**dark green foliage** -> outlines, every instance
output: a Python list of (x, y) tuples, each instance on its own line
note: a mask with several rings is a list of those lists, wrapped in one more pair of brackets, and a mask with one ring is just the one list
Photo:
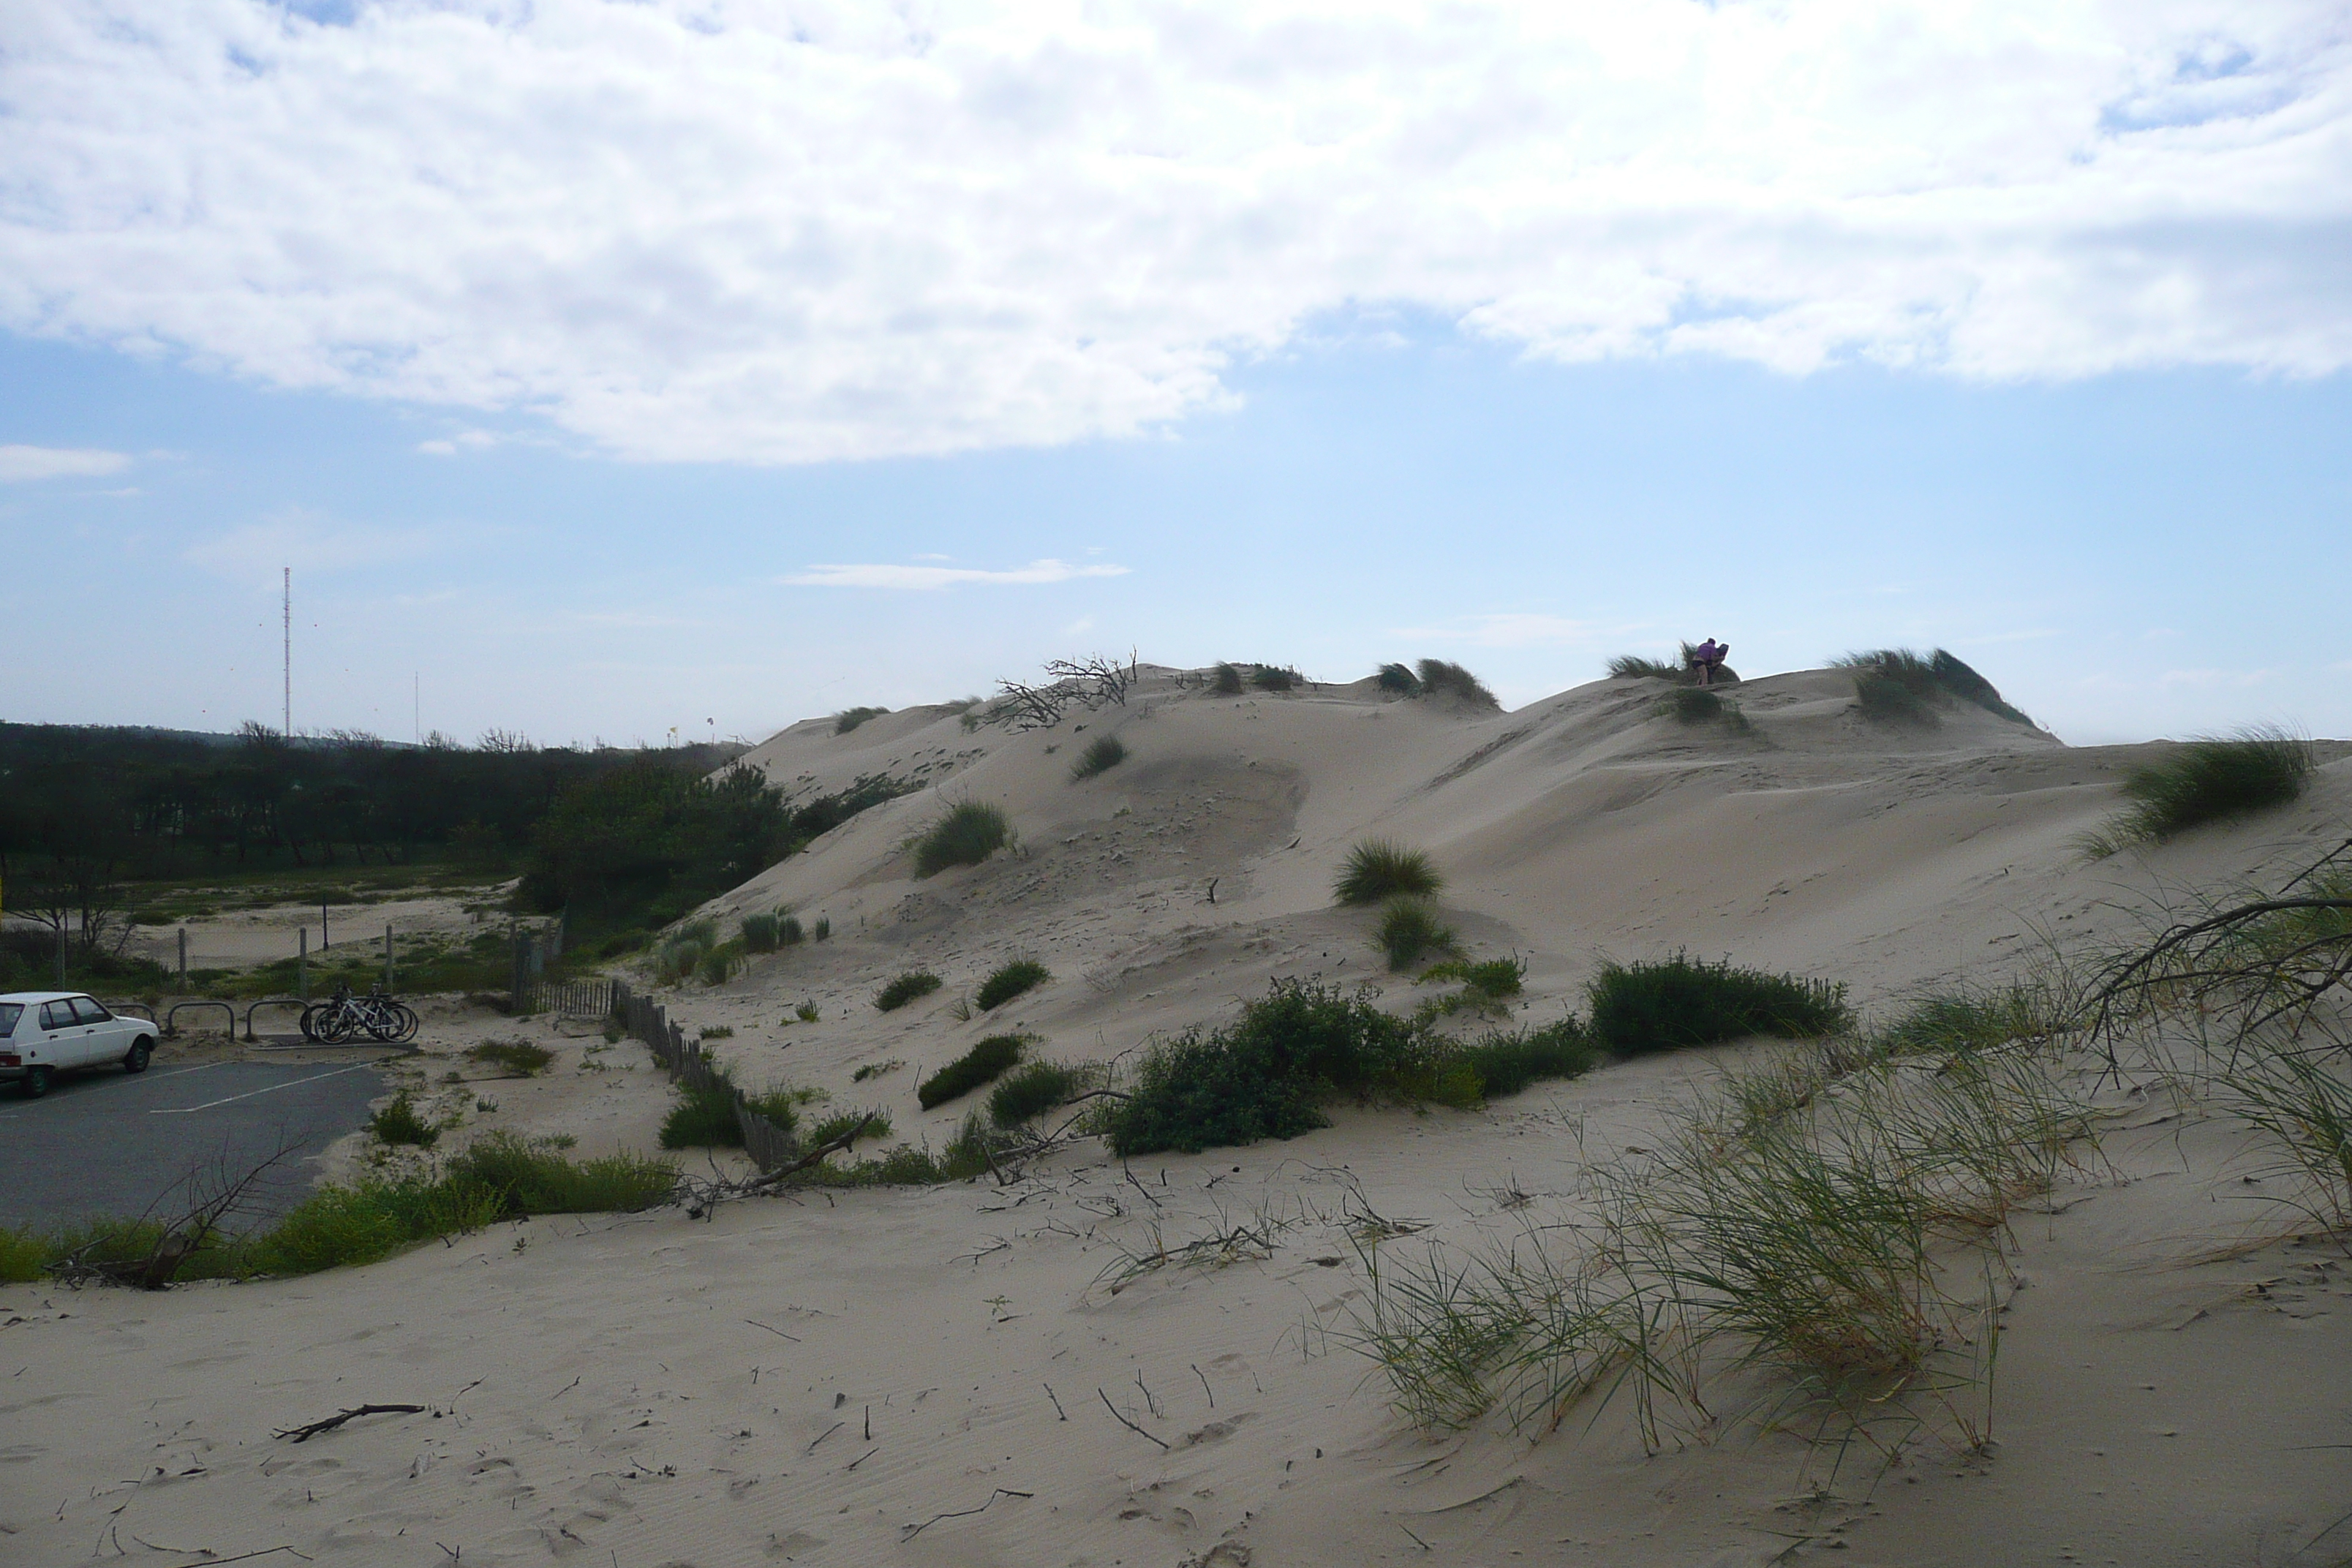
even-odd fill
[(1865, 716), (1883, 721), (1925, 726), (1938, 724), (1937, 710), (1959, 701), (1971, 703), (2016, 722), (2032, 725), (2029, 717), (2005, 701), (1989, 680), (1949, 651), (1939, 647), (1927, 657), (1908, 649), (1890, 648), (1847, 654), (1833, 663), (1853, 672), (1857, 698)]
[(820, 917), (814, 921), (811, 934), (814, 942), (822, 942), (827, 941), (831, 934), (831, 923), (828, 917)]
[(800, 1107), (814, 1097), (813, 1091), (774, 1088), (755, 1095), (746, 1095), (743, 1099), (743, 1107), (768, 1121), (780, 1131), (791, 1133), (798, 1125)]
[(779, 919), (774, 913), (754, 913), (742, 918), (740, 928), (741, 940), (747, 951), (753, 953), (768, 953), (776, 951), (780, 943)]
[(2032, 726), (2030, 717), (2004, 700), (1991, 682), (1947, 649), (1935, 649), (1930, 661), (1931, 671), (1943, 688), (1963, 700), (1970, 701), (2012, 721)]
[(408, 1094), (403, 1090), (392, 1101), (373, 1113), (369, 1123), (371, 1131), (382, 1143), (424, 1148), (432, 1146), (438, 1141), (440, 1130), (419, 1116)]
[(1286, 668), (1259, 664), (1253, 667), (1251, 684), (1258, 689), (1272, 692), (1288, 692), (1299, 682), (1296, 671)]
[(1042, 963), (1025, 959), (1010, 962), (991, 973), (974, 995), (978, 1006), (984, 1011), (992, 1010), (1050, 979), (1050, 973)]
[(1943, 1058), (2051, 1033), (2054, 1026), (2042, 996), (2021, 987), (1986, 994), (1941, 994), (1914, 1002), (1895, 1021), (1873, 1034), (1873, 1045), (1895, 1056), (1935, 1054)]
[(505, 1131), (487, 1135), (450, 1160), (443, 1174), (445, 1183), (480, 1184), (502, 1194), (500, 1216), (576, 1212), (636, 1212), (665, 1201), (676, 1185), (677, 1167), (667, 1161), (624, 1153), (581, 1162), (571, 1161), (551, 1148)]
[(919, 1103), (927, 1110), (960, 1097), (997, 1079), (1018, 1062), (1027, 1043), (1023, 1037), (1009, 1035), (985, 1037), (964, 1055), (918, 1084)]
[(1716, 721), (1723, 718), (1725, 706), (1722, 699), (1712, 689), (1695, 687), (1681, 687), (1660, 700), (1659, 709), (1685, 723), (1696, 723)]
[(736, 1089), (722, 1075), (701, 1088), (681, 1081), (675, 1086), (677, 1097), (660, 1129), (659, 1141), (662, 1147), (671, 1149), (693, 1147), (741, 1147), (743, 1139), (734, 1110)]
[(888, 714), (889, 709), (878, 707), (862, 706), (845, 710), (835, 716), (835, 735), (850, 733), (870, 719)]
[(1941, 721), (1930, 700), (1895, 676), (1879, 669), (1859, 669), (1853, 677), (1858, 705), (1865, 717), (1882, 722), (1925, 728), (1937, 727)]
[(946, 1148), (935, 1154), (928, 1149), (901, 1144), (879, 1156), (840, 1164), (826, 1163), (813, 1169), (805, 1177), (812, 1184), (844, 1187), (887, 1185), (925, 1185), (971, 1179), (992, 1171), (992, 1152), (998, 1144), (976, 1110), (968, 1116)]
[(1350, 851), (1333, 887), (1335, 902), (1355, 906), (1374, 904), (1399, 895), (1427, 897), (1436, 895), (1444, 884), (1425, 853), (1387, 840), (1371, 839), (1360, 842)]
[(699, 975), (705, 984), (713, 986), (724, 984), (740, 965), (742, 954), (739, 944), (730, 942), (709, 949), (702, 954), (698, 966)]
[(804, 939), (805, 934), (801, 922), (795, 916), (787, 913), (780, 917), (777, 928), (777, 942), (780, 947), (787, 947), (800, 944)]
[(891, 1121), (887, 1113), (877, 1110), (852, 1110), (841, 1112), (820, 1121), (807, 1130), (799, 1142), (804, 1149), (814, 1149), (861, 1128), (861, 1137), (877, 1140), (887, 1136), (891, 1131)]
[(903, 1060), (893, 1058), (877, 1063), (871, 1063), (861, 1066), (853, 1072), (853, 1081), (862, 1082), (892, 1071), (905, 1065)]
[(1239, 668), (1229, 662), (1222, 662), (1214, 667), (1211, 681), (1211, 690), (1219, 695), (1240, 695), (1244, 689), (1244, 678)]
[(1601, 1047), (1625, 1054), (1681, 1047), (1757, 1035), (1795, 1038), (1834, 1033), (1850, 1021), (1843, 985), (1732, 967), (1727, 961), (1709, 963), (1677, 953), (1670, 959), (1623, 965), (1609, 962), (1588, 985), (1591, 1037)]
[(1123, 762), (1128, 754), (1125, 745), (1114, 736), (1105, 735), (1094, 740), (1071, 768), (1070, 776), (1073, 782), (1082, 782), (1095, 777)]
[(1434, 658), (1425, 658), (1418, 662), (1417, 671), (1423, 695), (1448, 695), (1483, 708), (1499, 709), (1499, 700), (1463, 666)]
[(1444, 924), (1435, 905), (1430, 900), (1402, 895), (1385, 902), (1375, 939), (1385, 953), (1391, 971), (1402, 971), (1429, 953), (1454, 952), (1457, 946), (1454, 931)]
[(889, 982), (877, 994), (874, 1004), (879, 1011), (887, 1012), (898, 1009), (939, 989), (942, 983), (939, 977), (927, 972), (915, 971), (903, 973)]
[(1037, 1061), (1019, 1065), (999, 1081), (990, 1096), (989, 1108), (992, 1120), (998, 1127), (1012, 1128), (1073, 1099), (1079, 1091), (1084, 1079), (1076, 1069), (1058, 1063)]
[(1591, 1070), (1599, 1056), (1573, 1016), (1544, 1027), (1521, 1034), (1497, 1032), (1463, 1048), (1461, 1058), (1477, 1073), (1487, 1099), (1514, 1095), (1537, 1080), (1573, 1078)]
[(1415, 984), (1456, 981), (1486, 995), (1500, 998), (1518, 995), (1527, 969), (1524, 961), (1515, 957), (1476, 962), (1456, 961), (1437, 964), (1422, 973)]
[(1411, 668), (1402, 663), (1391, 662), (1381, 665), (1375, 679), (1378, 689), (1409, 697), (1418, 695), (1422, 689), (1421, 682)]
[(955, 805), (930, 828), (916, 847), (916, 867), (918, 878), (928, 878), (951, 866), (979, 865), (1007, 842), (1012, 830), (1004, 811), (992, 805), (968, 802)]
[(530, 1078), (545, 1069), (553, 1061), (553, 1053), (546, 1047), (524, 1040), (487, 1042), (469, 1048), (466, 1054), (476, 1062), (499, 1067), (517, 1076)]
[(2136, 770), (2125, 781), (2124, 793), (2134, 804), (2109, 831), (2121, 839), (2159, 840), (2202, 824), (2291, 803), (2304, 793), (2315, 764), (2309, 743), (2276, 728), (2249, 729), (2231, 738), (2202, 738), (2188, 742), (2165, 760)]

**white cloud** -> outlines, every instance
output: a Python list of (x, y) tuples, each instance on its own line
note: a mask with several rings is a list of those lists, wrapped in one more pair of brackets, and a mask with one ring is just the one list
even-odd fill
[(1463, 643), (1492, 648), (1588, 645), (1603, 636), (1622, 636), (1627, 629), (1540, 614), (1502, 613), (1465, 616), (1433, 626), (1394, 628), (1387, 634), (1393, 637)]
[(267, 581), (274, 586), (280, 568), (291, 566), (299, 577), (307, 573), (329, 574), (412, 559), (439, 548), (440, 539), (426, 531), (385, 529), (341, 523), (323, 514), (302, 509), (289, 509), (192, 546), (184, 552), (185, 560), (222, 576), (241, 581)]
[(25, 445), (0, 445), (0, 482), (21, 482), (64, 477), (99, 477), (119, 472), (133, 460), (129, 455), (102, 449), (46, 447)]
[(2352, 365), (2352, 40), (2336, 0), (1810, 0), (1801, 5), (1628, 0), (1603, 6), (1108, 0), (1083, 7), (836, 0), (355, 0), (348, 23), (320, 24), (270, 0), (55, 0), (0, 22), (0, 99), (9, 105), (9, 158), (0, 176), (0, 326), (186, 353), (264, 381), (544, 415), (613, 451), (639, 458), (786, 462), (1056, 442), (1134, 432), (1228, 400), (1225, 369), (1349, 311), (1410, 309), (1555, 361), (1699, 352), (1799, 372), (1849, 359), (1990, 378), (2077, 376), (2132, 366), (2215, 364), (2312, 375)]
[(1051, 584), (1077, 579), (1126, 575), (1129, 568), (1115, 565), (1073, 565), (1057, 560), (1045, 559), (1009, 571), (889, 564), (818, 564), (778, 580), (787, 585), (929, 591), (964, 584), (1001, 585)]

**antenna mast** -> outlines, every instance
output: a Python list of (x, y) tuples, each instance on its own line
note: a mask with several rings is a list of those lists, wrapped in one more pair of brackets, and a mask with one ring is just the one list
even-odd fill
[(280, 568), (285, 574), (285, 601), (278, 613), (286, 637), (286, 706), (285, 723), (286, 738), (290, 741), (294, 738), (294, 568), (289, 566)]

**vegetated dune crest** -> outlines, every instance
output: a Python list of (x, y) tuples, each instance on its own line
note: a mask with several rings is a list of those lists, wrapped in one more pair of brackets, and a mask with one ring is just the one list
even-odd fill
[[(2322, 1563), (2352, 1477), (2344, 1451), (2352, 1306), (2337, 1254), (2282, 1245), (2272, 1165), (2236, 1125), (2135, 1080), (2096, 1086), (2101, 1152), (2009, 1224), (1990, 1392), (1955, 1396), (1978, 1443), (1947, 1422), (1824, 1446), (1758, 1368), (1710, 1382), (1711, 1413), (1645, 1436), (1633, 1398), (1588, 1399), (1517, 1427), (1498, 1410), (1439, 1437), (1406, 1426), (1358, 1342), (1384, 1286), (1427, 1257), (1462, 1267), (1591, 1223), (1600, 1173), (1639, 1167), (1712, 1071), (1779, 1048), (1753, 1045), (1643, 1058), (1465, 1111), (1344, 1109), (1306, 1138), (1121, 1165), (1085, 1144), (1009, 1184), (864, 1191), (622, 1219), (510, 1225), (359, 1271), (164, 1296), (0, 1289), (25, 1372), (9, 1396), (11, 1493), (0, 1520), (28, 1560), (79, 1560), (119, 1534), (231, 1555), (287, 1545), (322, 1562), (973, 1563), (1350, 1564), (1391, 1561), (1765, 1564), (1840, 1549), (1854, 1563)], [(2336, 743), (2296, 805), (2095, 863), (2076, 845), (2116, 808), (2123, 772), (2158, 748), (2083, 748), (1964, 703), (1916, 728), (1865, 717), (1847, 670), (1798, 671), (1731, 688), (1747, 725), (1661, 711), (1664, 681), (1604, 679), (1507, 713), (1350, 686), (1228, 696), (1148, 666), (1129, 700), (1025, 733), (968, 727), (953, 705), (793, 726), (747, 758), (795, 793), (883, 773), (919, 787), (855, 818), (709, 908), (721, 923), (785, 906), (830, 932), (664, 999), (688, 1025), (720, 1027), (737, 1077), (888, 1110), (900, 1135), (943, 1142), (972, 1102), (921, 1108), (915, 1085), (986, 1037), (1021, 1032), (1062, 1061), (1117, 1061), (1157, 1036), (1222, 1019), (1278, 976), (1376, 984), (1397, 1010), (1424, 995), (1371, 944), (1372, 911), (1333, 907), (1331, 882), (1351, 847), (1374, 837), (1424, 851), (1444, 880), (1438, 904), (1473, 957), (1527, 961), (1516, 1023), (1559, 1017), (1601, 963), (1684, 952), (1843, 982), (1878, 1016), (1927, 990), (1993, 986), (2046, 951), (2124, 937), (2166, 901), (2296, 866), (2352, 832), (2352, 763)], [(917, 878), (912, 841), (964, 801), (1001, 807), (1015, 841), (983, 863)], [(424, 1402), (446, 1414), (371, 1417), (298, 1448), (268, 1434), (366, 1402)], [(1052, 975), (990, 1013), (971, 1005), (983, 977), (1021, 957)], [(873, 994), (909, 969), (946, 984), (885, 1015)], [(1126, 759), (1080, 783), (1071, 763), (1107, 733)]]

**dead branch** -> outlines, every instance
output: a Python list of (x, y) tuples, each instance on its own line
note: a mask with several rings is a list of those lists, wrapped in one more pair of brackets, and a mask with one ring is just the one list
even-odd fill
[(298, 1427), (276, 1431), (274, 1436), (299, 1444), (315, 1436), (337, 1429), (352, 1419), (375, 1414), (409, 1414), (425, 1412), (428, 1406), (414, 1404), (368, 1404), (341, 1411), (334, 1415)]
[(681, 1182), (679, 1191), (684, 1194), (688, 1217), (708, 1218), (721, 1202), (768, 1194), (790, 1184), (788, 1179), (814, 1166), (833, 1153), (849, 1150), (859, 1138), (866, 1136), (880, 1117), (869, 1112), (856, 1126), (812, 1149), (789, 1164), (751, 1178), (738, 1180), (717, 1178), (709, 1181), (688, 1178)]
[(1107, 1408), (1123, 1426), (1158, 1445), (1164, 1451), (1169, 1451), (1172, 1446), (1142, 1428), (1118, 1410), (1108, 1398), (1107, 1393), (1098, 1386), (1098, 1394)]
[(902, 1542), (908, 1541), (931, 1525), (949, 1519), (970, 1516), (984, 1511), (998, 1497), (1033, 1498), (1034, 1493), (999, 1488), (992, 1490), (989, 1499), (976, 1508), (938, 1514), (919, 1524), (902, 1527)]
[[(91, 1261), (89, 1254), (106, 1246), (112, 1237), (101, 1233), (47, 1268), (60, 1282), (74, 1286), (94, 1282), (155, 1290), (166, 1289), (187, 1259), (212, 1241), (237, 1210), (253, 1186), (271, 1170), (301, 1151), (301, 1141), (282, 1136), (274, 1151), (237, 1173), (230, 1174), (226, 1152), (212, 1168), (212, 1191), (206, 1194), (205, 1169), (200, 1162), (164, 1193), (186, 1192), (190, 1205), (164, 1226), (145, 1258)], [(160, 1197), (138, 1217), (141, 1224), (152, 1218), (164, 1198)]]

